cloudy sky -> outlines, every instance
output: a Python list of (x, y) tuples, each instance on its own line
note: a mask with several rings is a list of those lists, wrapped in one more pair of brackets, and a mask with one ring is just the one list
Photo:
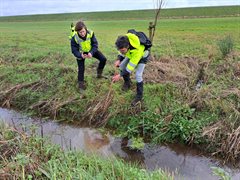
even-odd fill
[[(0, 0), (0, 16), (26, 15), (33, 14), (48, 14), (59, 13), (82, 12), (105, 11), (119, 10), (123, 10), (146, 9), (153, 9), (156, 4), (157, 0)], [(209, 6), (234, 5), (240, 5), (240, 0), (164, 0), (165, 4), (163, 8), (171, 8), (186, 7)]]

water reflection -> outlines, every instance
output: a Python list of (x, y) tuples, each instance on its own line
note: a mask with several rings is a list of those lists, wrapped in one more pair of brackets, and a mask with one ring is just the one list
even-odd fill
[[(79, 150), (84, 151), (87, 153), (96, 153), (106, 157), (113, 157), (117, 156), (122, 158), (129, 162), (133, 162), (151, 171), (159, 168), (167, 170), (169, 172), (178, 172), (176, 179), (198, 179), (220, 179), (213, 175), (212, 172), (211, 167), (219, 167), (219, 162), (205, 156), (200, 152), (194, 149), (188, 148), (184, 146), (174, 144), (169, 146), (151, 146), (147, 143), (142, 151), (131, 150), (127, 145), (128, 142), (124, 139), (119, 138), (115, 138), (110, 135), (104, 135), (100, 133), (95, 129), (89, 128), (82, 128), (61, 124), (51, 121), (45, 121), (37, 119), (32, 119), (10, 110), (0, 108), (0, 120), (1, 120), (18, 128), (22, 129), (23, 125), (26, 132), (31, 131), (31, 126), (35, 124), (37, 133), (41, 136), (48, 137), (52, 143), (58, 144), (65, 150)], [(233, 180), (240, 180), (240, 174), (239, 170), (231, 169), (233, 168), (223, 167), (226, 171), (230, 173)]]

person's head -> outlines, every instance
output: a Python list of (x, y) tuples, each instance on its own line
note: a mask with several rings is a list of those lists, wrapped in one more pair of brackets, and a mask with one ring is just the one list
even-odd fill
[(129, 46), (130, 45), (129, 40), (127, 36), (118, 36), (118, 37), (115, 43), (116, 47), (122, 54), (126, 54), (128, 50)]
[(87, 28), (83, 21), (78, 21), (76, 24), (75, 29), (76, 33), (77, 31), (78, 33), (81, 37), (85, 37), (87, 32)]

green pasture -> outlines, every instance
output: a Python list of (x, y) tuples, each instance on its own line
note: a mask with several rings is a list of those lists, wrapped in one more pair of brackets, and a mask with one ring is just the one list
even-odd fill
[[(159, 21), (154, 39), (152, 53), (158, 56), (195, 56), (205, 58), (211, 53), (218, 51), (216, 44), (216, 42), (224, 36), (229, 35), (233, 38), (236, 49), (240, 50), (240, 36), (239, 31), (240, 21), (240, 17), (230, 17), (228, 18), (215, 18), (193, 19), (164, 19)], [(19, 60), (34, 61), (50, 55), (48, 54), (57, 54), (64, 57), (63, 59), (67, 64), (71, 64), (75, 63), (74, 58), (71, 53), (68, 37), (69, 31), (70, 21), (48, 21), (44, 22), (0, 22), (1, 33), (0, 38), (1, 47), (0, 52), (3, 59)], [(148, 20), (122, 20), (120, 21), (86, 21), (87, 26), (94, 31), (99, 42), (99, 46), (101, 50), (107, 57), (111, 61), (115, 59), (117, 52), (114, 46), (115, 41), (118, 35), (125, 34), (128, 29), (134, 28), (140, 31), (143, 31), (148, 34)]]

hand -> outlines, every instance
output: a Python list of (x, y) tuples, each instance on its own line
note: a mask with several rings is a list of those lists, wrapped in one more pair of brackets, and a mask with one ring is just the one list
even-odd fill
[(121, 77), (120, 74), (117, 74), (112, 77), (112, 82), (116, 82), (120, 80)]
[(84, 54), (84, 53), (81, 54), (84, 59), (88, 58), (92, 58), (92, 55), (89, 51), (88, 54)]
[(87, 54), (81, 53), (82, 58), (85, 59), (87, 58)]
[(90, 52), (87, 54), (87, 58), (92, 58), (92, 54)]
[(121, 62), (119, 61), (121, 60), (116, 60), (114, 64), (115, 67), (119, 67)]

